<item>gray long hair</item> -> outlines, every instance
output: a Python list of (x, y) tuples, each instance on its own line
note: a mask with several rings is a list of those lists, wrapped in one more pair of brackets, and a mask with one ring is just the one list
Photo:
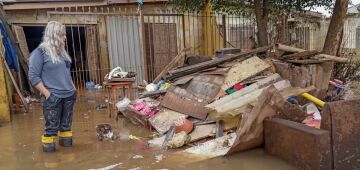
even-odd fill
[(65, 42), (60, 37), (66, 35), (66, 31), (65, 27), (62, 23), (55, 21), (50, 21), (47, 25), (45, 29), (42, 41), (40, 45), (39, 46), (43, 48), (45, 50), (46, 54), (50, 56), (53, 63), (59, 63), (60, 61), (60, 57), (64, 57), (65, 58), (71, 62), (71, 58), (70, 57), (65, 49)]

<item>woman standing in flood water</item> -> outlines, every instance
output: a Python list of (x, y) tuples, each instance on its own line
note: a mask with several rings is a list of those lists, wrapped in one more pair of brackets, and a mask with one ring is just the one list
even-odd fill
[(43, 108), (43, 112), (45, 120), (45, 128), (43, 136), (41, 138), (44, 152), (55, 152), (55, 137), (59, 136), (59, 146), (69, 147), (72, 146), (72, 133), (71, 128), (72, 124), (73, 108), (77, 95), (76, 89), (72, 81), (70, 70), (71, 64), (71, 59), (66, 50), (65, 51), (66, 31), (65, 26), (59, 22), (55, 21), (50, 21), (46, 26), (41, 44), (31, 53), (29, 61), (29, 80), (34, 87), (40, 91), (41, 95), (41, 103)]

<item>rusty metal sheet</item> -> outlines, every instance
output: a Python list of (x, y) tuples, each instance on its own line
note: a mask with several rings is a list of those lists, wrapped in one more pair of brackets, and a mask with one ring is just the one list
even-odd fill
[(265, 148), (266, 152), (270, 154), (278, 157), (288, 162), (293, 165), (299, 169), (320, 170), (327, 170), (331, 169), (331, 152), (330, 135), (329, 131), (309, 127), (303, 124), (281, 119), (274, 118), (270, 120), (266, 120), (264, 124), (264, 128)]
[(326, 104), (322, 116), (321, 129), (330, 130), (331, 134), (333, 157), (333, 163), (334, 169), (342, 170), (343, 169), (360, 169), (360, 111), (360, 100), (349, 100), (347, 101), (331, 102)]
[(203, 120), (206, 119), (208, 113), (207, 112), (204, 107), (205, 104), (196, 101), (183, 98), (182, 98), (178, 96), (172, 92), (167, 92), (160, 104), (161, 105), (164, 107), (168, 108), (181, 113)]
[(175, 81), (175, 82), (171, 84), (174, 86), (179, 85), (183, 85), (188, 83), (188, 82), (194, 78), (194, 76), (186, 76), (188, 77), (184, 77)]
[(172, 86), (169, 88), (168, 88), (167, 92), (172, 92), (179, 97), (182, 98), (195, 101), (202, 103), (204, 103), (204, 99), (199, 98), (195, 96), (191, 93), (189, 92), (185, 89), (175, 86), (176, 87)]
[(196, 97), (202, 99), (208, 103), (210, 103), (218, 93), (222, 84), (223, 84), (224, 80), (224, 76), (212, 75), (200, 75), (193, 78), (186, 90), (191, 94), (192, 94)]

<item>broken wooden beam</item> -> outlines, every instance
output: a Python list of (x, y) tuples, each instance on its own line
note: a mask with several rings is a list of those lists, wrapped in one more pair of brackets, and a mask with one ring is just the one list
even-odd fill
[(286, 60), (286, 62), (296, 64), (305, 64), (303, 65), (310, 64), (319, 64), (324, 63), (330, 61), (328, 60), (324, 60), (310, 59), (306, 59), (304, 60)]
[(319, 54), (313, 57), (315, 59), (320, 59), (332, 61), (337, 62), (344, 63), (349, 62), (349, 59), (341, 57), (332, 56), (332, 55), (323, 54)]
[[(349, 59), (341, 57), (334, 56), (325, 54), (319, 54), (311, 58), (316, 59), (323, 59), (323, 61), (331, 61), (344, 63), (345, 62), (349, 62)], [(275, 46), (277, 50), (288, 52), (297, 53), (305, 52), (306, 50), (299, 48), (289, 46), (282, 44), (276, 44)]]
[(294, 53), (297, 53), (307, 51), (305, 50), (300, 48), (294, 47), (293, 47), (286, 45), (278, 43), (279, 44), (275, 44), (276, 49), (282, 51)]
[(296, 53), (285, 55), (284, 55), (278, 58), (281, 60), (298, 59), (307, 59), (318, 54), (319, 54), (319, 52), (315, 50), (311, 50), (313, 51), (304, 51)]
[(220, 49), (216, 49), (215, 52), (215, 57), (220, 58), (230, 54), (236, 54), (241, 52), (241, 49), (239, 48), (218, 48)]

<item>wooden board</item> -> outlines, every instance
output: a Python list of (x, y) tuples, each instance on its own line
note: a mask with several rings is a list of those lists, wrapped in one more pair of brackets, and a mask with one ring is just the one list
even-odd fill
[(209, 104), (205, 107), (207, 108), (210, 110), (211, 110), (217, 106), (225, 104), (229, 102), (234, 99), (249, 93), (255, 90), (265, 87), (278, 81), (282, 79), (281, 78), (279, 74), (274, 74), (253, 84), (231, 94), (217, 100), (212, 103)]
[(289, 54), (290, 55), (285, 55), (279, 58), (282, 60), (283, 59), (289, 60), (287, 59), (307, 59), (315, 55), (319, 54), (319, 52), (315, 50), (311, 51), (305, 51), (297, 53)]
[(282, 98), (274, 86), (271, 86), (263, 92), (259, 98), (259, 101), (256, 106), (252, 108), (248, 106), (248, 110), (243, 114), (243, 117), (236, 131), (236, 138), (234, 144), (231, 148), (226, 154), (231, 154), (236, 152), (254, 148), (262, 144), (263, 140), (263, 120), (270, 117), (275, 116), (276, 112), (271, 105), (277, 102), (273, 100), (274, 98), (274, 94), (277, 93), (281, 100)]
[(231, 87), (237, 83), (242, 81), (259, 73), (270, 67), (271, 66), (257, 57), (252, 57), (233, 66), (229, 71), (226, 77), (225, 78), (223, 85), (221, 89), (225, 91), (227, 89)]
[(188, 75), (201, 71), (217, 66), (218, 66), (227, 62), (230, 62), (236, 60), (244, 61), (245, 60), (260, 52), (264, 52), (268, 50), (274, 46), (270, 45), (268, 46), (262, 47), (254, 49), (249, 51), (234, 55), (230, 55), (226, 57), (219, 59), (215, 59), (196, 64), (189, 66), (184, 67), (174, 70), (169, 71), (170, 74), (166, 76), (165, 77), (166, 80), (170, 80)]
[[(217, 106), (211, 111), (209, 113), (212, 119), (216, 120), (223, 119), (229, 119), (239, 115), (240, 114), (245, 112), (247, 107), (250, 104), (255, 106), (258, 102), (258, 98), (268, 86), (263, 88), (259, 89), (253, 91), (249, 93), (234, 99), (224, 104)], [(282, 90), (290, 87), (291, 86), (289, 81), (287, 80), (283, 80), (274, 84), (277, 90)]]
[(14, 86), (16, 91), (20, 97), (25, 109), (25, 112), (28, 112), (29, 111), (29, 107), (25, 100), (25, 98), (21, 92), (17, 84), (16, 85), (16, 81), (13, 75), (12, 74), (10, 69), (4, 57), (1, 57), (1, 59), (4, 64), (5, 68), (9, 75)]
[(189, 48), (185, 49), (183, 49), (179, 52), (177, 56), (172, 59), (165, 67), (156, 77), (153, 81), (153, 83), (156, 83), (161, 80), (162, 77), (167, 74), (169, 70), (174, 68), (179, 61), (185, 57), (185, 51), (191, 49)]
[(22, 26), (12, 25), (13, 30), (15, 33), (16, 38), (22, 53), (23, 53), (26, 64), (27, 63), (29, 62), (29, 55), (30, 57), (29, 50), (27, 44), (27, 43), (24, 31)]
[(97, 30), (97, 26), (95, 25), (90, 25), (92, 26), (87, 26), (85, 27), (86, 33), (85, 31), (86, 39), (86, 50), (87, 64), (89, 72), (90, 80), (91, 80), (97, 83), (101, 83), (102, 80), (100, 72), (100, 67), (99, 56), (98, 45), (97, 36), (98, 38)]
[(161, 72), (172, 59), (178, 54), (177, 44), (176, 23), (145, 23), (144, 25), (145, 41), (145, 45), (146, 59), (148, 67), (148, 73), (149, 77), (148, 81), (151, 82), (155, 79), (155, 77), (161, 73)]
[(215, 135), (215, 131), (216, 125), (214, 124), (204, 124), (206, 125), (201, 125), (195, 126), (194, 130), (189, 134), (190, 136), (190, 143), (193, 142), (206, 138), (210, 136), (214, 136)]

